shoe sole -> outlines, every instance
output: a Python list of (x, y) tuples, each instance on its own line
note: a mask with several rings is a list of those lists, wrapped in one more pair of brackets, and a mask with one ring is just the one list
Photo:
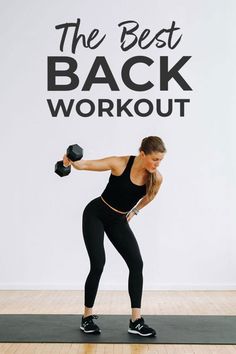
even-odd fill
[(101, 332), (101, 330), (87, 330), (87, 331), (83, 328), (85, 327), (80, 326), (80, 329), (85, 333), (90, 334), (91, 333), (96, 334), (100, 334)]
[(144, 337), (151, 336), (156, 336), (156, 333), (151, 333), (143, 334), (138, 331), (134, 330), (128, 329), (128, 332), (132, 334), (137, 334)]

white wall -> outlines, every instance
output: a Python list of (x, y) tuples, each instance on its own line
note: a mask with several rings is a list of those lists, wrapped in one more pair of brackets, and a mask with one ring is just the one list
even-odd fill
[[(235, 46), (234, 29), (236, 4), (233, 0), (167, 1), (151, 0), (145, 3), (137, 0), (113, 2), (103, 0), (98, 2), (86, 1), (46, 1), (34, 2), (26, 0), (20, 2), (10, 1), (0, 4), (1, 80), (1, 118), (0, 135), (1, 173), (0, 196), (1, 228), (0, 289), (82, 289), (89, 269), (89, 263), (81, 232), (81, 214), (86, 204), (103, 191), (109, 176), (109, 172), (74, 171), (68, 178), (60, 178), (53, 172), (55, 162), (61, 158), (67, 146), (72, 143), (77, 143), (84, 147), (86, 160), (110, 155), (137, 154), (141, 139), (148, 135), (159, 135), (166, 144), (168, 152), (160, 167), (164, 182), (156, 199), (131, 220), (131, 226), (138, 239), (144, 261), (144, 289), (236, 289), (236, 273), (235, 180), (236, 176), (235, 159)], [(77, 17), (81, 18), (81, 29), (88, 31), (96, 27), (109, 34), (109, 39), (96, 51), (83, 50), (73, 56), (68, 49), (64, 54), (79, 59), (80, 78), (83, 82), (95, 57), (101, 55), (106, 57), (121, 88), (121, 92), (111, 92), (108, 86), (95, 87), (87, 94), (78, 89), (71, 92), (47, 92), (47, 56), (62, 55), (59, 51), (59, 33), (53, 27), (58, 24), (75, 21)], [(80, 99), (87, 96), (93, 100), (104, 97), (112, 99), (147, 98), (151, 100), (186, 97), (191, 99), (182, 118), (175, 114), (170, 117), (122, 118), (81, 118), (74, 114), (69, 118), (52, 118), (46, 103), (47, 98)], [(124, 54), (118, 46), (119, 34), (117, 23), (130, 19), (136, 20), (145, 28), (151, 28), (153, 33), (175, 20), (184, 36), (176, 50), (151, 48), (144, 51), (134, 49)], [(152, 79), (155, 83), (154, 88), (144, 93), (133, 92), (124, 86), (120, 78), (120, 68), (126, 59), (136, 55), (146, 55), (156, 61), (148, 71), (145, 67), (135, 72), (137, 80)], [(173, 79), (167, 92), (161, 92), (158, 85), (159, 55), (168, 55), (172, 66), (184, 55), (193, 56), (181, 72), (194, 91), (184, 93)], [(106, 238), (105, 242), (107, 261), (99, 289), (126, 289), (128, 272), (125, 264)]]

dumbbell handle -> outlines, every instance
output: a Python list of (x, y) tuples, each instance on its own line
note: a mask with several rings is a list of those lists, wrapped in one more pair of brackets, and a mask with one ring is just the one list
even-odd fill
[[(68, 167), (72, 165), (70, 162), (69, 165), (65, 165), (64, 162), (64, 158), (63, 156), (63, 160), (61, 161), (63, 161), (63, 165), (64, 167)], [(69, 157), (65, 154), (64, 156), (66, 156), (67, 158)], [(71, 159), (70, 161), (72, 161)]]

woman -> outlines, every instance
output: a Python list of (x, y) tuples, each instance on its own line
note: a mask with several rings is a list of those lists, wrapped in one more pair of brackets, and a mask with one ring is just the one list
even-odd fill
[(100, 328), (92, 321), (98, 317), (93, 315), (93, 307), (98, 288), (99, 282), (105, 262), (104, 239), (104, 231), (114, 246), (124, 259), (129, 269), (129, 274), (128, 287), (131, 303), (132, 313), (129, 325), (128, 332), (133, 334), (137, 334), (143, 336), (155, 336), (156, 332), (146, 324), (141, 316), (141, 302), (143, 282), (142, 271), (143, 263), (138, 244), (134, 235), (129, 225), (129, 221), (144, 207), (153, 200), (157, 193), (162, 182), (162, 177), (157, 168), (162, 160), (166, 151), (163, 141), (158, 137), (154, 136), (150, 136), (143, 139), (140, 147), (138, 156), (114, 156), (96, 160), (81, 160), (73, 162), (65, 155), (62, 162), (66, 166), (72, 165), (76, 169), (80, 170), (101, 171), (111, 170), (109, 181), (104, 191), (101, 196), (91, 201), (85, 208), (83, 215), (83, 234), (86, 247), (89, 255), (91, 268), (85, 283), (85, 306), (80, 329), (86, 333), (100, 333)]

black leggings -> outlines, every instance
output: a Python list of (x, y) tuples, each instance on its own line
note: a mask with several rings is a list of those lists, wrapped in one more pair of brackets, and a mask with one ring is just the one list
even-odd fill
[(91, 268), (85, 283), (85, 307), (93, 307), (98, 288), (99, 283), (105, 262), (104, 237), (104, 230), (109, 239), (124, 259), (129, 269), (129, 274), (128, 287), (132, 308), (141, 308), (141, 303), (143, 280), (142, 273), (143, 263), (138, 244), (126, 218), (126, 214), (121, 214), (113, 210), (103, 202), (101, 198), (99, 197), (90, 202), (85, 208), (83, 215), (83, 236), (90, 260), (90, 264)]

